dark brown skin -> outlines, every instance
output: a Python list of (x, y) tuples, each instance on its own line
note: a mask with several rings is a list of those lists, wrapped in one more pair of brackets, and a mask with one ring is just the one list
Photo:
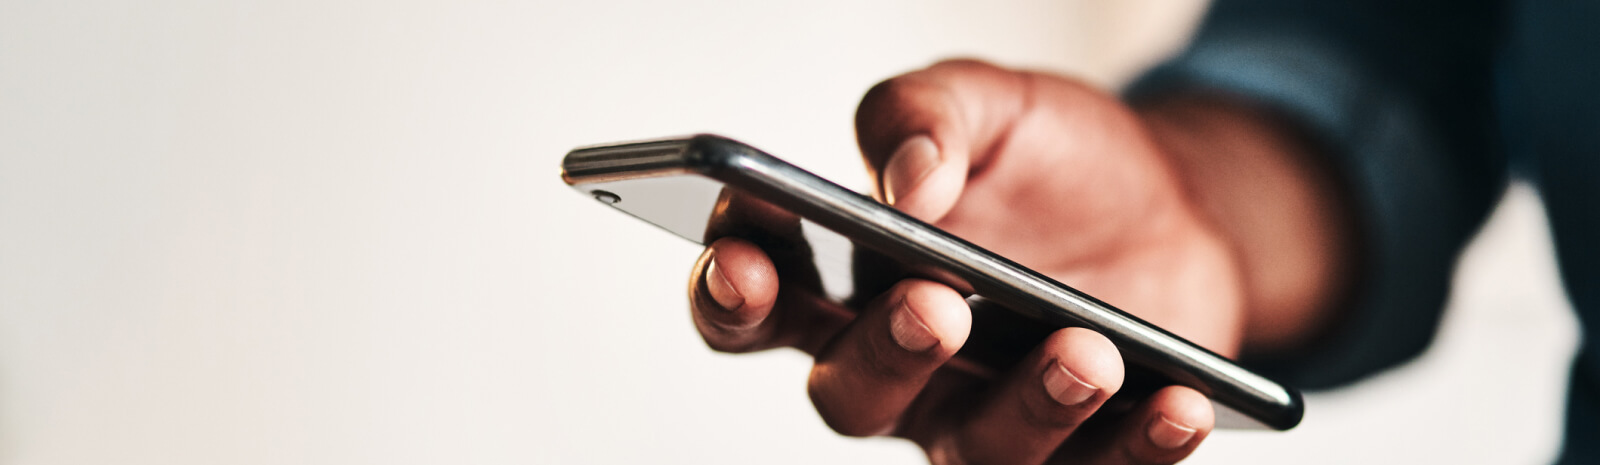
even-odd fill
[[(1098, 297), (1224, 355), (1237, 356), (1241, 350), (1290, 350), (1324, 326), (1346, 269), (1346, 225), (1331, 181), (1313, 164), (1305, 142), (1267, 112), (1220, 97), (1176, 97), (1135, 110), (1103, 92), (1064, 77), (1001, 68), (975, 61), (950, 61), (886, 81), (868, 92), (857, 114), (858, 138), (868, 169), (880, 182), (875, 195), (901, 210)], [(1100, 334), (1079, 328), (1057, 331), (1012, 371), (983, 379), (945, 365), (966, 340), (971, 315), (957, 291), (931, 281), (905, 280), (851, 317), (795, 317), (806, 305), (777, 302), (780, 280), (770, 258), (750, 242), (729, 238), (715, 241), (697, 263), (691, 279), (691, 308), (702, 335), (714, 349), (736, 353), (789, 344), (817, 356), (808, 387), (818, 412), (831, 427), (847, 436), (892, 435), (916, 441), (935, 463), (1174, 463), (1190, 455), (1213, 429), (1213, 410), (1203, 395), (1185, 387), (1166, 387), (1114, 421), (1083, 424), (1123, 384), (1123, 364), (1116, 348)], [(841, 315), (818, 308), (815, 314)]]

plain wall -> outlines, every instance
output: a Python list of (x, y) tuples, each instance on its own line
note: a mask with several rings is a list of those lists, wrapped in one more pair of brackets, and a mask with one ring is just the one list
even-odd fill
[[(9, 1), (0, 4), (0, 462), (9, 464), (682, 463), (918, 463), (921, 452), (903, 441), (836, 437), (812, 412), (803, 387), (809, 360), (793, 350), (731, 357), (706, 350), (689, 323), (682, 285), (697, 248), (595, 204), (558, 181), (558, 159), (576, 145), (706, 131), (738, 137), (850, 186), (866, 186), (850, 127), (855, 103), (870, 84), (945, 57), (966, 56), (1073, 74), (1110, 88), (1181, 41), (1202, 5), (1195, 2), (911, 1), (699, 2)], [(1577, 336), (1557, 286), (1537, 198), (1519, 186), (1468, 257), (1440, 341), (1422, 360), (1349, 389), (1310, 397), (1305, 424), (1291, 433), (1220, 432), (1201, 448), (1193, 463), (1525, 462), (1546, 460), (1557, 442), (1564, 369)]]

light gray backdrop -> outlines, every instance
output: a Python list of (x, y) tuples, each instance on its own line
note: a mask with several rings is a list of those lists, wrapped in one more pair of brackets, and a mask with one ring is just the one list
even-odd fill
[[(804, 391), (808, 360), (789, 350), (736, 358), (708, 352), (688, 324), (682, 281), (697, 249), (571, 193), (557, 179), (559, 157), (575, 145), (704, 131), (737, 136), (851, 186), (866, 185), (854, 151), (851, 116), (860, 93), (879, 80), (954, 54), (1070, 73), (1111, 88), (1182, 39), (1202, 5), (1191, 1), (1088, 2), (832, 1), (780, 2), (50, 1), (0, 1), (0, 462), (10, 464), (917, 463), (921, 454), (905, 442), (837, 438), (812, 413)], [(1195, 463), (1526, 462), (1546, 459), (1555, 445), (1563, 370), (1576, 337), (1557, 286), (1536, 197), (1519, 187), (1466, 260), (1444, 335), (1425, 359), (1346, 391), (1312, 396), (1305, 425), (1291, 433), (1219, 433), (1198, 452)]]

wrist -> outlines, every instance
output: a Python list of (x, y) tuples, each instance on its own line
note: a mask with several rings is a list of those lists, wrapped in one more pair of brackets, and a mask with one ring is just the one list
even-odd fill
[(1264, 108), (1226, 97), (1177, 95), (1143, 104), (1137, 111), (1177, 175), (1194, 209), (1227, 243), (1236, 257), (1243, 294), (1244, 317), (1243, 348), (1248, 353), (1293, 351), (1313, 339), (1336, 318), (1335, 307), (1347, 284), (1352, 253), (1350, 220), (1342, 194), (1329, 170), (1315, 154), (1315, 146), (1293, 125)]

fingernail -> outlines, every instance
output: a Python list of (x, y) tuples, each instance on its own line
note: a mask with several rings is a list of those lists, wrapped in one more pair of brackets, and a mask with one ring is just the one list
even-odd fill
[(1147, 434), (1152, 442), (1157, 446), (1164, 449), (1175, 449), (1186, 445), (1196, 434), (1195, 428), (1182, 425), (1169, 419), (1165, 415), (1161, 415), (1152, 422), (1148, 429)]
[(903, 198), (937, 167), (940, 161), (939, 149), (927, 135), (919, 135), (904, 141), (891, 156), (886, 165), (883, 176), (883, 188), (886, 202), (892, 206), (897, 200)]
[(1043, 377), (1044, 386), (1051, 397), (1061, 404), (1070, 406), (1079, 404), (1086, 401), (1099, 391), (1099, 388), (1083, 381), (1072, 373), (1062, 364), (1058, 361), (1053, 361), (1045, 370)]
[(891, 335), (895, 342), (903, 348), (912, 352), (921, 352), (929, 350), (940, 342), (931, 330), (918, 316), (914, 314), (906, 303), (902, 302), (898, 308), (892, 313), (890, 324)]
[(712, 298), (724, 309), (730, 311), (735, 310), (744, 303), (744, 298), (734, 288), (721, 269), (714, 256), (707, 267), (706, 280), (708, 290)]

